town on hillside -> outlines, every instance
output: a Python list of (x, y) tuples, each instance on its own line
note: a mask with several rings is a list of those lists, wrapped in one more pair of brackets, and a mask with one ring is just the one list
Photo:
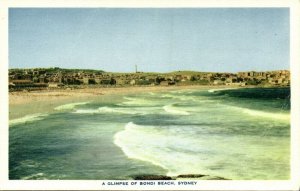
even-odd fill
[(105, 72), (101, 70), (68, 69), (64, 69), (56, 67), (54, 68), (44, 68), (22, 69), (9, 69), (9, 91), (32, 90), (36, 90), (60, 88), (67, 88), (71, 89), (74, 88), (97, 87), (115, 87), (138, 86), (151, 86), (194, 85), (211, 85), (246, 86), (250, 85), (265, 86), (290, 86), (290, 71), (286, 70), (269, 71), (261, 72), (252, 71), (233, 73), (206, 72), (184, 71), (179, 71), (168, 73), (156, 73), (140, 72), (136, 71), (132, 73), (119, 73)]

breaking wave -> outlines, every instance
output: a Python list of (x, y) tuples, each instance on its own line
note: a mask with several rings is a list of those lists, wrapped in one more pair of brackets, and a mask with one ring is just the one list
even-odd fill
[(193, 111), (198, 111), (199, 109), (200, 108), (195, 109), (191, 108), (184, 107), (186, 108), (181, 108), (175, 107), (172, 103), (171, 105), (167, 105), (162, 107), (131, 107), (125, 108), (127, 107), (111, 107), (103, 106), (105, 107), (100, 107), (97, 109), (78, 109), (71, 113), (80, 114), (97, 114), (114, 113), (118, 114), (137, 115), (158, 114), (167, 114), (165, 113), (172, 115), (191, 115), (189, 114), (191, 113), (186, 110)]
[(195, 101), (195, 97), (191, 96), (183, 95), (177, 95), (169, 94), (165, 94), (160, 97), (167, 98), (178, 99), (182, 101)]
[(90, 103), (88, 102), (79, 102), (75, 103), (66, 104), (53, 108), (56, 110), (71, 110), (75, 108), (76, 106), (80, 105), (84, 105)]
[(116, 105), (123, 106), (150, 106), (159, 105), (159, 102), (150, 100), (145, 98), (146, 99), (138, 98), (128, 97), (124, 97), (124, 99), (129, 100), (124, 102), (123, 102), (119, 104)]
[[(266, 153), (267, 158), (277, 161), (282, 161), (276, 158), (278, 153), (270, 151), (278, 150), (281, 146), (277, 144), (278, 139), (272, 138), (254, 142), (257, 138), (252, 136), (226, 137), (219, 135), (196, 134), (197, 129), (202, 128), (201, 126), (194, 127), (190, 126), (154, 126), (138, 125), (130, 122), (125, 125), (125, 129), (119, 132), (114, 135), (114, 144), (121, 148), (121, 149), (128, 158), (144, 161), (159, 166), (168, 171), (167, 176), (176, 176), (180, 174), (207, 174), (213, 176), (220, 176), (231, 179), (254, 179), (260, 176), (271, 180), (274, 174), (269, 171), (257, 171), (256, 166), (269, 165), (269, 160), (263, 161), (256, 161), (256, 157), (261, 157), (261, 153)], [(230, 147), (238, 143), (241, 147)], [(239, 169), (243, 168), (244, 171), (241, 175)], [(250, 149), (246, 152), (245, 147)], [(257, 146), (261, 146), (257, 151)], [(260, 142), (264, 142), (263, 146)]]
[(271, 119), (285, 121), (289, 121), (290, 119), (290, 114), (288, 113), (274, 113), (263, 111), (256, 110), (245, 108), (238, 107), (232, 106), (226, 106), (232, 109), (236, 110), (248, 115), (256, 117), (268, 118)]
[(168, 113), (176, 115), (190, 115), (190, 113), (184, 110), (182, 110), (178, 108), (174, 107), (171, 103), (171, 105), (167, 105), (162, 108)]
[(219, 89), (211, 89), (207, 91), (211, 93), (218, 91), (229, 90), (238, 89), (240, 88), (221, 88)]
[(248, 109), (243, 109), (243, 112), (252, 116), (259, 117), (270, 118), (280, 120), (289, 121), (290, 119), (290, 114), (282, 113), (273, 113), (261, 111), (254, 110)]
[(73, 112), (73, 113), (80, 114), (93, 114), (110, 113), (126, 114), (133, 115), (142, 115), (154, 113), (156, 112), (154, 111), (158, 109), (154, 107), (152, 108), (114, 108), (105, 106), (97, 109), (79, 109)]
[[(167, 170), (167, 166), (166, 168), (163, 164), (152, 158), (156, 156), (149, 152), (145, 152), (143, 145), (139, 147), (139, 143), (145, 138), (146, 139), (148, 138), (143, 136), (144, 134), (142, 126), (137, 125), (132, 122), (130, 122), (125, 125), (125, 130), (120, 132), (116, 133), (114, 137), (114, 144), (121, 148), (124, 153), (128, 156), (128, 158), (136, 159), (149, 162), (153, 164), (161, 167)], [(152, 138), (157, 138), (153, 136), (152, 136)]]
[(178, 133), (178, 131), (172, 131), (172, 129), (181, 128), (176, 126), (168, 128), (167, 126), (151, 126), (137, 125), (132, 122), (130, 122), (125, 125), (125, 130), (116, 133), (114, 137), (114, 144), (121, 148), (121, 149), (128, 158), (135, 159), (151, 163), (168, 171), (167, 176), (176, 176), (180, 174), (195, 174), (204, 173), (212, 175), (217, 175), (214, 171), (203, 167), (209, 165), (216, 163), (214, 160), (220, 160), (214, 156), (212, 161), (206, 159), (206, 157), (200, 156), (209, 150), (203, 145), (203, 140), (199, 139), (199, 137), (187, 137)]
[[(173, 176), (181, 174), (191, 173), (195, 173), (204, 172), (199, 169), (195, 168), (195, 164), (190, 164), (193, 163), (200, 164), (195, 158), (196, 155), (187, 154), (193, 150), (193, 138), (185, 139), (172, 133), (173, 132), (163, 131), (163, 127), (153, 126), (136, 125), (132, 122), (130, 122), (125, 125), (125, 130), (119, 132), (115, 134), (114, 139), (114, 144), (121, 148), (121, 149), (128, 158), (135, 159), (151, 163), (164, 169), (168, 171), (167, 174), (169, 176)], [(187, 148), (187, 153), (183, 152)]]
[[(100, 99), (86, 105), (89, 102), (74, 103), (58, 106), (62, 111), (56, 111), (55, 115), (37, 114), (11, 120), (10, 124), (26, 123), (19, 126), (10, 128), (10, 144), (11, 148), (10, 162), (16, 164), (9, 172), (12, 179), (70, 179), (78, 177), (82, 179), (126, 179), (130, 175), (143, 173), (156, 174), (166, 173), (170, 176), (175, 176), (181, 174), (204, 174), (238, 180), (286, 180), (290, 178), (290, 138), (289, 109), (279, 110), (283, 100), (251, 99), (241, 99), (210, 93), (205, 90), (194, 91), (190, 94), (177, 92), (159, 92), (149, 96), (147, 92), (136, 96), (116, 97), (108, 102), (104, 102)], [(69, 156), (67, 162), (60, 160), (62, 151)], [(44, 162), (28, 160), (28, 156), (31, 159), (45, 158)], [(78, 165), (84, 167), (75, 172), (71, 170)], [(103, 155), (90, 155), (96, 150)], [(85, 149), (76, 149), (78, 145), (82, 145)], [(27, 137), (35, 137), (34, 146), (31, 138)], [(28, 123), (36, 120), (41, 120), (34, 123)], [(196, 100), (186, 100), (194, 97)], [(117, 105), (126, 102), (123, 106)], [(256, 90), (260, 94), (261, 90)], [(52, 153), (44, 152), (48, 150)]]
[(45, 173), (38, 173), (34, 174), (20, 178), (24, 180), (39, 179), (46, 179), (42, 177), (45, 175), (43, 174)]
[(11, 120), (9, 120), (9, 125), (12, 126), (19, 124), (30, 122), (41, 120), (45, 118), (45, 117), (49, 115), (47, 114), (36, 113), (36, 114), (27, 115), (23, 117)]
[(106, 107), (101, 107), (97, 109), (81, 109), (77, 110), (74, 112), (72, 113), (83, 114), (87, 114), (104, 113), (113, 113), (130, 114), (138, 114), (138, 112), (130, 110), (118, 108), (112, 108), (108, 107), (104, 106)]

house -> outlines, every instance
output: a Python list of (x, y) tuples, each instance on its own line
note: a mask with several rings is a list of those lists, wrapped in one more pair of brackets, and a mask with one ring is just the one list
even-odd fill
[(216, 85), (224, 85), (225, 84), (224, 81), (220, 80), (214, 80), (213, 84)]
[(83, 80), (83, 84), (88, 85), (89, 83), (89, 78), (88, 77), (84, 77)]
[(130, 85), (135, 85), (136, 83), (136, 81), (134, 79), (130, 81)]
[(177, 83), (174, 81), (167, 80), (169, 81), (162, 81), (161, 80), (160, 85), (165, 86), (174, 85)]
[(169, 84), (169, 82), (167, 81), (162, 81), (161, 80), (160, 85), (164, 86), (168, 86)]
[(33, 87), (34, 85), (32, 81), (28, 80), (11, 80), (10, 83), (11, 87), (14, 86), (14, 88), (20, 88)]
[(48, 85), (49, 88), (58, 88), (62, 86), (63, 86), (63, 84), (55, 82), (49, 82)]

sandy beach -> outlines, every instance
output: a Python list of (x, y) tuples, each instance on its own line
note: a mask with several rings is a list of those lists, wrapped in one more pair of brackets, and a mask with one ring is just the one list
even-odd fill
[[(158, 179), (218, 180), (222, 179), (239, 180), (249, 180), (258, 179), (271, 180), (275, 179), (285, 180), (289, 178), (289, 167), (290, 139), (289, 88), (257, 88), (225, 86), (161, 86), (157, 87), (95, 88), (26, 92), (10, 92), (10, 99), (11, 103), (10, 108), (9, 132), (10, 148), (10, 179), (62, 179), (67, 180), (79, 178), (86, 180), (145, 180)], [(264, 158), (257, 157), (260, 153), (264, 153)], [(245, 169), (237, 173), (236, 169)], [(267, 138), (262, 140), (262, 135)], [(250, 166), (248, 161), (253, 161)], [(235, 147), (231, 145), (240, 145)]]
[(27, 115), (39, 113), (49, 112), (53, 111), (55, 107), (64, 104), (77, 102), (90, 100), (101, 97), (103, 100), (107, 99), (111, 99), (111, 96), (116, 95), (136, 94), (141, 93), (147, 92), (170, 91), (174, 90), (193, 89), (208, 89), (229, 88), (233, 88), (226, 86), (199, 86), (196, 85), (192, 86), (143, 86), (121, 87), (111, 87), (105, 88), (101, 87), (97, 88), (71, 89), (58, 89), (37, 91), (25, 92), (27, 91), (17, 92), (9, 92), (9, 118), (12, 119), (19, 118)]
[(171, 90), (190, 89), (201, 89), (220, 88), (220, 86), (143, 86), (135, 86), (131, 87), (111, 87), (105, 88), (101, 87), (97, 88), (71, 89), (70, 90), (62, 89), (57, 89), (37, 91), (33, 91), (29, 92), (25, 91), (15, 92), (9, 92), (9, 106), (16, 105), (20, 105), (30, 103), (37, 101), (54, 101), (63, 100), (71, 98), (84, 98), (98, 96), (102, 95), (123, 94), (139, 93), (146, 92), (167, 91)]

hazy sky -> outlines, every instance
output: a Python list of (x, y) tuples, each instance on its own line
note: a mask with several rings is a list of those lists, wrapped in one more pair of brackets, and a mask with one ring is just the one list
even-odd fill
[(148, 71), (165, 72), (181, 70), (209, 71), (232, 72), (251, 70), (257, 70), (262, 71), (266, 70), (289, 69), (289, 8), (257, 8), (253, 9), (247, 8), (230, 9), (220, 8), (210, 9), (204, 8), (182, 9), (114, 9), (110, 8), (88, 9), (65, 9), (41, 8), (37, 9), (21, 8), (10, 8), (9, 13), (9, 68), (51, 67), (99, 69), (116, 72), (133, 72), (136, 64), (139, 71)]

